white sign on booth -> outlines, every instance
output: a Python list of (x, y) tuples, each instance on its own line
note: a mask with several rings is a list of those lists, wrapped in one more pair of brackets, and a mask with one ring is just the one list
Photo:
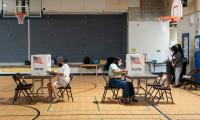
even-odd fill
[(127, 54), (126, 57), (126, 68), (128, 71), (128, 75), (144, 75), (145, 73), (145, 56), (142, 54)]
[(51, 55), (47, 54), (40, 54), (38, 55), (31, 55), (31, 75), (37, 75), (41, 76), (43, 75), (47, 75), (47, 71), (51, 71)]

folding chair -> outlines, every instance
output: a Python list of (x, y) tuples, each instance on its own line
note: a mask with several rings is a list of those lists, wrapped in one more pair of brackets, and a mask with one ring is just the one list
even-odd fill
[(197, 89), (197, 84), (196, 79), (197, 81), (196, 77), (199, 73), (200, 75), (200, 70), (199, 69), (195, 69), (193, 70), (187, 75), (183, 75), (183, 77), (182, 77), (184, 89), (189, 85), (190, 85), (190, 90), (193, 86), (194, 85), (196, 91)]
[(148, 89), (146, 94), (148, 95), (151, 94), (151, 90), (153, 90), (153, 87), (156, 86), (161, 86), (162, 82), (161, 84), (161, 79), (164, 79), (162, 78), (164, 74), (162, 71), (159, 75), (158, 79), (155, 79), (153, 83), (151, 83), (147, 84), (147, 87), (150, 87), (149, 90)]
[(120, 102), (119, 98), (118, 100), (118, 92), (120, 88), (116, 88), (111, 86), (108, 81), (108, 77), (106, 72), (105, 74), (105, 70), (103, 73), (103, 77), (106, 83), (106, 85), (104, 87), (104, 91), (102, 99), (102, 103), (104, 103), (106, 96), (108, 90), (109, 90), (113, 93), (112, 98), (117, 99), (118, 102)]
[(21, 74), (20, 73), (16, 73), (18, 74), (13, 75), (13, 80), (15, 81), (16, 85), (15, 92), (12, 104), (14, 104), (15, 101), (16, 103), (18, 96), (19, 98), (21, 93), (22, 93), (29, 104), (32, 100), (32, 99), (30, 95), (33, 95), (31, 96), (35, 97), (32, 91), (32, 86), (34, 85), (30, 84), (27, 84), (25, 80), (23, 79)]
[[(171, 100), (171, 102), (174, 103), (173, 100), (173, 99), (170, 86), (170, 82), (173, 78), (174, 77), (170, 74), (165, 74), (162, 76), (164, 76), (167, 76), (163, 78), (163, 77), (162, 78), (160, 81), (161, 84), (157, 86), (153, 86), (153, 90), (148, 99), (149, 100), (152, 96), (153, 104), (155, 103), (155, 99), (158, 99), (156, 103), (157, 104), (158, 104), (162, 97), (163, 99), (164, 97), (164, 93), (165, 95), (168, 103), (170, 98)], [(155, 90), (155, 95), (154, 93)]]
[(60, 97), (58, 98), (63, 100), (64, 98), (64, 92), (66, 92), (67, 93), (68, 101), (71, 97), (72, 102), (74, 102), (71, 88), (70, 84), (73, 78), (73, 76), (74, 75), (70, 74), (70, 80), (67, 86), (65, 87), (59, 87), (58, 90), (57, 95)]

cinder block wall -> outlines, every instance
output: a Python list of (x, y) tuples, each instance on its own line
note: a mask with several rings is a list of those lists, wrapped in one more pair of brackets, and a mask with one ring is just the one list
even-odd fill
[(129, 7), (129, 20), (132, 21), (152, 21), (156, 19), (154, 18), (158, 18), (157, 17), (165, 15), (164, 11), (164, 7), (163, 2), (162, 0), (141, 0), (140, 3), (140, 7)]

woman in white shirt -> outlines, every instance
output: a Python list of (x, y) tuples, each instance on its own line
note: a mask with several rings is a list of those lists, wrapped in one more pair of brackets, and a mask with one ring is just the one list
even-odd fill
[(133, 101), (137, 102), (136, 101), (138, 100), (135, 100), (134, 95), (134, 89), (132, 83), (128, 82), (129, 81), (122, 80), (122, 78), (121, 74), (126, 73), (127, 73), (127, 70), (120, 69), (118, 66), (119, 59), (115, 58), (114, 59), (112, 63), (109, 68), (109, 82), (112, 87), (121, 88), (123, 89), (122, 100), (122, 102), (129, 103)]
[[(57, 71), (50, 71), (49, 73), (58, 77), (58, 81), (52, 83), (48, 83), (47, 87), (48, 86), (49, 97), (48, 98), (49, 100), (53, 100), (53, 102), (58, 102), (58, 98), (59, 99), (57, 95), (57, 89), (60, 87), (66, 87), (68, 84), (70, 80), (70, 69), (68, 65), (64, 63), (66, 62), (65, 61), (63, 57), (60, 57), (57, 59), (57, 63), (59, 67)], [(53, 97), (54, 95), (54, 99)]]

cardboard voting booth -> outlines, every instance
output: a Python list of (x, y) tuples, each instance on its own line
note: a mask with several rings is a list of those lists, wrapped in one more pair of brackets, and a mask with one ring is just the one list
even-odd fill
[(128, 71), (128, 75), (144, 75), (145, 73), (145, 55), (141, 54), (127, 54), (126, 57), (126, 68)]
[(37, 76), (47, 75), (47, 71), (51, 71), (51, 55), (47, 54), (42, 54), (38, 55), (31, 55), (31, 75), (39, 75)]

